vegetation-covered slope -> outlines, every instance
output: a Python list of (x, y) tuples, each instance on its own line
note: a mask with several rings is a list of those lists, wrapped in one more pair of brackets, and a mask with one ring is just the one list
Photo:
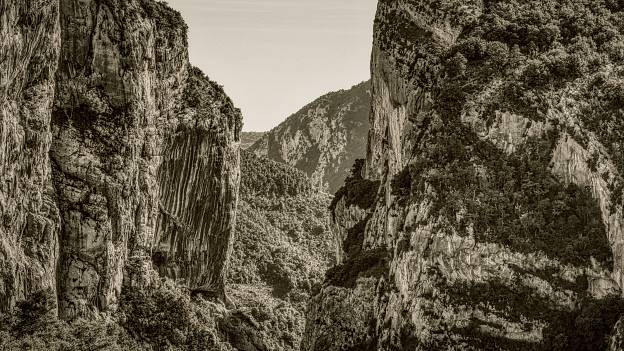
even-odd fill
[(288, 164), (302, 170), (311, 178), (314, 185), (327, 190), (333, 194), (343, 182), (353, 161), (365, 155), (366, 135), (369, 123), (370, 101), (370, 82), (363, 82), (347, 90), (343, 90), (326, 94), (301, 109), (265, 135), (248, 149), (257, 155), (266, 157), (272, 160)]
[(9, 350), (118, 350), (298, 350), (305, 323), (305, 310), (309, 297), (322, 280), (324, 273), (332, 263), (333, 255), (327, 207), (331, 198), (315, 191), (304, 173), (291, 167), (243, 151), (241, 156), (241, 195), (237, 215), (236, 236), (230, 261), (227, 291), (227, 309), (224, 304), (207, 300), (197, 291), (180, 287), (170, 280), (153, 276), (154, 285), (149, 289), (126, 289), (122, 295), (118, 311), (109, 318), (97, 321), (79, 320), (68, 322), (57, 320), (55, 313), (55, 299), (51, 292), (41, 291), (28, 300), (20, 303), (14, 314), (0, 316), (0, 349)]
[(305, 309), (313, 288), (322, 281), (324, 273), (331, 263), (333, 255), (327, 208), (329, 201), (329, 196), (314, 191), (307, 176), (302, 172), (286, 165), (242, 151), (241, 168), (241, 196), (237, 216), (236, 240), (230, 265), (229, 288), (230, 295), (235, 303), (250, 309), (251, 313), (264, 331), (265, 339), (271, 350), (298, 350), (305, 323)]

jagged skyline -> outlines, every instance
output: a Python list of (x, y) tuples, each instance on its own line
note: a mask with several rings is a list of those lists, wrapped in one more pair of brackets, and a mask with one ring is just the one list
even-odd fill
[(279, 124), (284, 119), (318, 97), (330, 91), (346, 89), (370, 77), (369, 61), (372, 44), (372, 26), (377, 0), (319, 1), (287, 0), (254, 1), (244, 0), (170, 0), (170, 5), (181, 12), (189, 26), (190, 57), (193, 64), (210, 73), (210, 78), (222, 84), (237, 106), (242, 109), (246, 131), (267, 131)]

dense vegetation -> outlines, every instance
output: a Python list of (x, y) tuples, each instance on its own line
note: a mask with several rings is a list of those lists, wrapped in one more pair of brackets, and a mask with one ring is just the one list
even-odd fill
[(321, 280), (324, 271), (332, 258), (331, 236), (329, 231), (326, 210), (328, 198), (322, 195), (274, 198), (262, 197), (246, 198), (241, 201), (237, 221), (237, 235), (231, 267), (230, 281), (234, 283), (247, 284), (263, 283), (273, 288), (275, 297), (292, 298), (302, 302), (301, 293), (309, 293), (310, 288)]
[(535, 323), (545, 323), (546, 327), (543, 331), (543, 341), (537, 344), (534, 340), (518, 340), (489, 332), (483, 328), (485, 321), (475, 318), (465, 326), (455, 327), (447, 334), (438, 336), (429, 340), (431, 349), (466, 350), (488, 350), (497, 351), (506, 350), (583, 351), (608, 350), (609, 339), (613, 331), (613, 326), (624, 312), (624, 301), (617, 296), (608, 296), (602, 299), (596, 299), (585, 296), (576, 304), (570, 307), (553, 300), (553, 296), (526, 285), (519, 279), (512, 284), (496, 279), (485, 282), (473, 283), (457, 283), (440, 287), (442, 292), (438, 299), (445, 302), (447, 309), (455, 311), (469, 311), (473, 308), (480, 308), (490, 319), (505, 323), (517, 323), (524, 328), (529, 328)]
[[(435, 111), (425, 121), (417, 156), (407, 172), (414, 183), (410, 184), (404, 171), (396, 181), (395, 191), (402, 194), (414, 193), (416, 197), (433, 196), (437, 205), (435, 211), (448, 219), (447, 224), (466, 236), (472, 230), (478, 241), (502, 243), (520, 252), (542, 251), (554, 258), (577, 265), (588, 264), (591, 255), (607, 267), (611, 266), (611, 255), (598, 205), (588, 189), (564, 184), (550, 174), (549, 165), (558, 131), (571, 133), (581, 144), (588, 139), (580, 130), (594, 132), (616, 161), (621, 157), (619, 137), (624, 130), (619, 124), (624, 119), (619, 117), (620, 73), (612, 72), (624, 60), (621, 31), (624, 18), (622, 3), (614, 1), (565, 0), (533, 1), (504, 1), (492, 0), (485, 2), (484, 14), (478, 18), (458, 15), (466, 27), (456, 44), (448, 48), (421, 47), (415, 42), (405, 41), (403, 49), (417, 53), (431, 63), (423, 70), (414, 66), (410, 76), (420, 84), (430, 88), (436, 95)], [(480, 118), (491, 124), (499, 111), (509, 111), (539, 122), (547, 121), (553, 125), (549, 134), (528, 141), (511, 155), (506, 155), (487, 142), (482, 141), (460, 121), (465, 105), (487, 90), (489, 95), (483, 101)], [(570, 116), (570, 125), (551, 116), (564, 93), (578, 95), (579, 114)], [(461, 8), (455, 0), (450, 6)], [(570, 115), (574, 111), (560, 111)], [(392, 25), (391, 30), (402, 30)], [(584, 128), (574, 128), (575, 123)]]
[(228, 301), (239, 307), (227, 310), (225, 306), (205, 300), (177, 286), (171, 280), (154, 278), (159, 283), (147, 290), (124, 288), (119, 310), (109, 320), (64, 322), (56, 319), (55, 296), (50, 292), (41, 292), (32, 296), (30, 300), (20, 303), (14, 315), (0, 316), (0, 350), (52, 350), (83, 351), (96, 349), (109, 351), (122, 350), (232, 350), (236, 349), (265, 350), (297, 350), (304, 330), (306, 304), (314, 286), (319, 284), (332, 259), (332, 250), (326, 209), (329, 199), (327, 195), (313, 193), (305, 175), (284, 165), (246, 153), (243, 159), (243, 191), (237, 215), (236, 239), (230, 263), (229, 284), (227, 288)]
[[(457, 257), (448, 257), (452, 270), (428, 256), (430, 267), (442, 267), (443, 273), (424, 272), (418, 297), (426, 322), (399, 331), (403, 349), (505, 350), (606, 350), (613, 326), (624, 311), (620, 296), (594, 300), (588, 296), (591, 269), (613, 270), (612, 254), (599, 205), (589, 188), (568, 183), (552, 175), (551, 162), (556, 143), (567, 135), (590, 151), (599, 143), (604, 147), (605, 155), (593, 155), (587, 165), (610, 183), (614, 204), (621, 205), (623, 188), (614, 186), (618, 173), (604, 169), (604, 159), (613, 160), (620, 175), (624, 170), (622, 147), (624, 132), (623, 104), (624, 88), (624, 2), (616, 0), (486, 0), (433, 0), (426, 5), (421, 1), (412, 1), (414, 12), (431, 11), (431, 16), (415, 21), (410, 11), (387, 6), (389, 13), (379, 17), (375, 36), (382, 50), (393, 58), (387, 62), (412, 84), (432, 93), (433, 108), (417, 110), (411, 120), (418, 124), (412, 131), (415, 143), (412, 163), (392, 179), (392, 192), (399, 204), (434, 203), (423, 224), (434, 224), (436, 233), (475, 238), (476, 246), (467, 250), (495, 263), (476, 264), (488, 273), (463, 276), (455, 266)], [(503, 131), (499, 146), (480, 138), (506, 113), (526, 118), (532, 132), (523, 135), (525, 141), (504, 153), (499, 147), (507, 136)], [(514, 259), (543, 257), (551, 266), (530, 263), (536, 270), (514, 267)], [(450, 15), (444, 19), (462, 27), (457, 39), (446, 33), (441, 16), (432, 15), (437, 11)], [(431, 31), (422, 21), (436, 23)], [(464, 125), (462, 119), (475, 121), (473, 126)], [(498, 138), (494, 128), (487, 137)], [(484, 10), (471, 12), (472, 4)], [(422, 337), (424, 328), (434, 334)]]
[[(148, 18), (152, 20), (155, 25), (157, 32), (155, 39), (155, 45), (160, 46), (169, 46), (182, 44), (188, 46), (187, 37), (188, 27), (180, 13), (168, 6), (167, 2), (162, 0), (140, 0), (140, 4)], [(163, 56), (157, 51), (156, 63), (159, 64), (169, 59)], [(179, 42), (181, 37), (184, 42)]]
[(204, 117), (197, 123), (206, 130), (218, 131), (227, 128), (234, 130), (237, 136), (242, 128), (242, 115), (239, 109), (235, 107), (232, 101), (225, 92), (222, 86), (211, 80), (197, 67), (191, 66), (184, 91), (183, 98), (184, 106), (195, 110), (197, 116)]
[[(443, 84), (436, 87), (441, 95), (440, 106), (442, 112), (456, 113), (468, 98), (496, 80), (502, 81), (486, 109), (483, 118), (492, 122), (496, 110), (505, 110), (521, 114), (536, 121), (546, 119), (550, 109), (555, 109), (562, 92), (567, 90), (578, 102), (579, 112), (575, 117), (585, 130), (595, 133), (617, 163), (620, 171), (624, 171), (624, 160), (620, 151), (624, 133), (624, 120), (621, 109), (624, 93), (623, 71), (620, 65), (624, 59), (624, 38), (623, 33), (624, 10), (622, 2), (609, 0), (597, 1), (592, 0), (506, 1), (493, 0), (486, 2), (485, 12), (478, 22), (472, 23), (456, 45), (441, 56), (445, 79)], [(572, 130), (580, 143), (588, 137)], [(568, 114), (575, 111), (561, 111)]]
[(431, 128), (420, 153), (410, 168), (413, 185), (417, 197), (425, 196), (434, 197), (436, 205), (434, 211), (448, 219), (447, 224), (464, 236), (473, 231), (478, 241), (501, 243), (523, 253), (541, 251), (562, 262), (586, 266), (592, 256), (607, 267), (611, 267), (611, 253), (598, 203), (593, 198), (590, 191), (572, 184), (567, 185), (556, 179), (549, 170), (552, 147), (548, 141), (532, 139), (511, 155), (506, 155), (489, 143), (480, 141), (468, 128), (461, 126), (454, 128), (447, 125), (440, 128)]
[[(552, 119), (547, 115), (562, 108), (558, 105), (564, 93), (573, 99), (578, 110), (558, 111), (571, 116), (569, 123), (560, 127), (571, 132), (580, 143), (587, 139), (586, 131), (595, 133), (603, 145), (608, 148), (620, 171), (624, 171), (624, 160), (621, 151), (624, 129), (621, 106), (624, 85), (622, 63), (624, 59), (624, 5), (619, 0), (485, 0), (482, 16), (474, 16), (467, 11), (476, 1), (453, 0), (449, 1), (436, 0), (429, 3), (432, 9), (450, 13), (452, 21), (465, 27), (456, 43), (448, 48), (419, 40), (422, 31), (402, 12), (388, 14), (389, 20), (377, 23), (380, 46), (384, 51), (403, 53), (397, 56), (397, 65), (418, 85), (430, 89), (438, 98), (437, 112), (444, 117), (458, 115), (466, 102), (489, 87), (493, 88), (484, 102), (481, 119), (492, 122), (496, 111), (509, 111), (537, 121)], [(430, 63), (425, 65), (410, 64), (416, 59)], [(576, 122), (583, 128), (572, 128)], [(391, 40), (399, 37), (405, 40)]]
[(241, 195), (237, 215), (236, 238), (230, 264), (229, 280), (231, 284), (228, 291), (238, 305), (248, 308), (263, 330), (266, 342), (272, 350), (293, 350), (298, 348), (304, 330), (306, 305), (313, 288), (322, 281), (324, 273), (333, 259), (332, 243), (327, 210), (329, 199), (327, 195), (313, 192), (308, 178), (301, 172), (288, 166), (243, 151), (241, 166)]
[(60, 321), (56, 318), (55, 297), (51, 291), (43, 291), (32, 295), (29, 300), (20, 303), (14, 315), (2, 316), (0, 327), (0, 350), (65, 351), (79, 351), (102, 350), (108, 351), (145, 350), (169, 350), (173, 351), (194, 350), (233, 350), (233, 347), (248, 344), (254, 345), (257, 350), (268, 350), (262, 341), (256, 323), (251, 316), (239, 310), (227, 311), (221, 306), (205, 301), (200, 298), (191, 298), (188, 293), (181, 290), (171, 281), (164, 280), (148, 290), (130, 290), (123, 294), (119, 310), (111, 318), (91, 321), (79, 320), (71, 322)]
[(240, 191), (243, 196), (292, 196), (308, 194), (312, 193), (312, 186), (308, 178), (304, 173), (285, 164), (280, 163), (261, 157), (256, 156), (245, 150), (241, 150), (241, 182)]
[(264, 132), (242, 132), (241, 135), (241, 149), (246, 149), (253, 145), (256, 142), (262, 138), (266, 133)]

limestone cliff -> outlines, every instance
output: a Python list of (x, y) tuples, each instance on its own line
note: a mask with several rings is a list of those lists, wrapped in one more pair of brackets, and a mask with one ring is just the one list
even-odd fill
[(152, 255), (158, 247), (160, 271), (191, 286), (223, 294), (224, 269), (231, 246), (239, 179), (238, 143), (242, 117), (220, 88), (189, 65), (185, 25), (179, 14), (161, 3), (150, 0), (84, 0), (24, 1), (1, 1), (1, 60), (0, 180), (0, 207), (2, 222), (0, 229), (0, 309), (11, 309), (16, 302), (43, 288), (55, 289), (61, 318), (90, 317), (117, 309), (123, 288), (132, 287), (142, 289), (150, 286), (153, 275)]
[(160, 189), (160, 214), (156, 228), (159, 245), (155, 252), (160, 273), (181, 280), (187, 286), (224, 298), (226, 269), (232, 246), (240, 172), (239, 147), (239, 136), (241, 125), (240, 113), (218, 85), (208, 80), (198, 68), (192, 68), (184, 94), (185, 109), (179, 117), (175, 132), (167, 137), (164, 148), (162, 164), (159, 170), (158, 178)]
[[(560, 350), (584, 350), (607, 349), (608, 335), (622, 310), (623, 177), (621, 96), (622, 91), (621, 19), (624, 15), (621, 4), (607, 1), (579, 2), (563, 0), (541, 1), (451, 1), (381, 0), (377, 11), (372, 59), (372, 114), (365, 165), (348, 180), (333, 208), (337, 240), (342, 242), (343, 263), (328, 272), (324, 288), (311, 302), (302, 350)], [(377, 185), (369, 197), (357, 191), (371, 182)]]
[(55, 89), (55, 76), (60, 52), (59, 7), (58, 1), (43, 1), (37, 6), (29, 6), (28, 1), (1, 1), (0, 7), (0, 220), (0, 310), (5, 311), (13, 307), (16, 301), (39, 289), (56, 289), (56, 265), (59, 255), (60, 216), (51, 181), (51, 168), (48, 154), (52, 141), (50, 121)]
[(363, 82), (347, 90), (343, 90), (326, 94), (303, 108), (266, 134), (248, 149), (257, 155), (266, 157), (272, 160), (288, 164), (305, 172), (312, 180), (315, 185), (334, 193), (343, 183), (354, 160), (365, 156), (366, 134), (369, 123), (368, 119), (370, 110), (370, 82)]

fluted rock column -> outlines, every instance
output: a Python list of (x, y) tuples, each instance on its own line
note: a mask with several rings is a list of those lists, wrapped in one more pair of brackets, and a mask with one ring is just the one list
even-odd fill
[(13, 307), (16, 301), (26, 298), (30, 293), (43, 289), (56, 290), (55, 274), (58, 246), (59, 215), (51, 185), (48, 151), (51, 144), (50, 119), (54, 93), (54, 77), (57, 67), (60, 45), (60, 32), (58, 24), (58, 2), (54, 0), (41, 0), (36, 7), (24, 0), (0, 0), (0, 311), (5, 311)]
[(195, 290), (200, 290), (208, 295), (224, 299), (226, 268), (232, 247), (240, 174), (240, 144), (241, 114), (218, 86), (194, 68), (190, 70), (189, 80), (185, 92), (185, 109), (179, 119), (176, 131), (166, 142), (163, 164), (158, 177), (161, 190), (160, 213), (157, 229), (158, 234), (155, 261), (160, 272), (177, 280)]

